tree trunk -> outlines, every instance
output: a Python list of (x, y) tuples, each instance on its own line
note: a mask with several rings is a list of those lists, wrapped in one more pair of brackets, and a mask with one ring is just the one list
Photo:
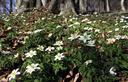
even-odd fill
[(124, 11), (125, 13), (126, 10), (124, 6), (124, 0), (121, 0), (121, 7), (122, 11)]
[(48, 7), (48, 10), (55, 14), (59, 14), (60, 10), (60, 4), (61, 0), (51, 0), (51, 1)]
[(110, 9), (109, 2), (110, 1), (106, 0), (106, 11), (109, 12), (110, 12)]
[(83, 14), (97, 12), (101, 13), (104, 12), (116, 12), (121, 11), (126, 12), (127, 9), (128, 11), (128, 0), (17, 0), (17, 7), (18, 9), (21, 4), (24, 9), (27, 8), (34, 7), (38, 8), (42, 6), (41, 5), (43, 6), (50, 11), (55, 14), (60, 14), (60, 15), (64, 14), (71, 13), (71, 12), (78, 15), (79, 14)]
[(47, 7), (47, 5), (49, 1), (50, 0), (41, 0), (42, 5), (43, 7)]
[(79, 1), (77, 0), (72, 1), (74, 0), (66, 0), (62, 2), (61, 1), (60, 8), (60, 15), (73, 13), (74, 14), (76, 15), (79, 14)]
[(41, 7), (41, 0), (36, 0), (36, 7), (37, 9)]
[(87, 2), (86, 4), (87, 0), (80, 0), (79, 4), (80, 6), (79, 5), (80, 11), (82, 14), (83, 14), (87, 12)]

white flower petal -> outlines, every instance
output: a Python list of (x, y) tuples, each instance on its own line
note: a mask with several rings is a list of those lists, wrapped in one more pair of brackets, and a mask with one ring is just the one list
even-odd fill
[(87, 65), (93, 62), (91, 61), (93, 60), (88, 60), (84, 63)]
[(113, 67), (111, 67), (109, 71), (110, 74), (113, 75), (117, 75), (117, 73), (113, 71), (116, 69)]

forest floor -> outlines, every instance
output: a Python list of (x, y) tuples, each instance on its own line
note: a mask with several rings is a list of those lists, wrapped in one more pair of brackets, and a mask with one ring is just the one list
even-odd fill
[[(25, 14), (24, 12), (24, 16), (22, 20), (20, 20), (22, 18), (22, 14), (21, 17), (21, 18), (12, 19), (10, 18), (11, 23), (9, 23), (12, 25), (8, 25), (10, 24), (4, 22), (1, 19), (0, 22), (0, 39), (5, 41), (5, 43), (9, 43), (9, 45), (7, 45), (4, 49), (4, 51), (10, 51), (8, 52), (0, 52), (1, 53), (15, 53), (15, 52), (17, 48), (22, 46), (21, 43), (26, 36), (30, 35), (30, 33), (33, 29), (33, 25), (35, 24), (35, 21), (39, 21), (37, 20), (44, 17), (51, 16), (46, 12), (48, 11), (44, 12), (43, 10), (36, 10), (30, 13), (27, 14), (29, 15), (25, 15)], [(0, 69), (0, 82), (8, 82), (8, 76), (14, 68), (17, 68), (15, 67), (11, 68)], [(13, 38), (13, 41), (12, 39), (10, 43), (8, 39), (7, 41), (8, 35), (8, 33), (12, 33), (10, 32), (15, 31), (19, 34), (16, 36), (14, 37), (16, 38)], [(128, 82), (128, 78), (125, 76), (122, 75), (117, 78), (119, 78), (118, 82)], [(14, 26), (16, 27), (12, 27), (8, 28), (5, 26)], [(21, 24), (21, 21), (22, 21), (25, 20), (25, 24), (23, 21)], [(73, 80), (72, 82), (74, 82)], [(118, 16), (117, 17), (118, 19)]]

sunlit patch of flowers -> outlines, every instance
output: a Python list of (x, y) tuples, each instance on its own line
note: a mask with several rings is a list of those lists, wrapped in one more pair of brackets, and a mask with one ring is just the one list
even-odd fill
[(37, 63), (35, 64), (33, 63), (29, 65), (26, 67), (26, 73), (32, 74), (34, 71), (39, 70), (40, 70), (39, 64)]

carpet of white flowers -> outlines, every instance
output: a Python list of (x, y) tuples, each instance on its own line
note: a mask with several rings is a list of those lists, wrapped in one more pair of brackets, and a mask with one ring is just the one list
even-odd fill
[(0, 80), (4, 82), (59, 82), (63, 81), (64, 82), (70, 82), (68, 81), (77, 82), (91, 82), (113, 82), (121, 80), (126, 81), (128, 76), (128, 19), (127, 15), (109, 15), (111, 16), (105, 14), (101, 15), (93, 14), (95, 15), (75, 16), (60, 16), (49, 14), (44, 14), (34, 12), (34, 13), (21, 14), (17, 15), (18, 14), (6, 16), (4, 15), (0, 17)]

